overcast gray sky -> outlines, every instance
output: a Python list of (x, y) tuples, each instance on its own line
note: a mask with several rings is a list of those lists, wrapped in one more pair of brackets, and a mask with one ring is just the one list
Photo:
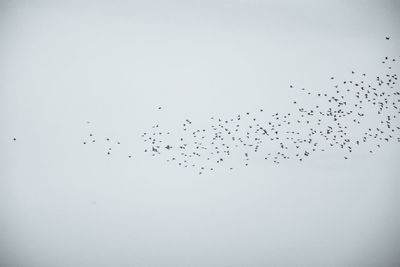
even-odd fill
[[(400, 5), (398, 1), (233, 1), (59, 1), (4, 1), (0, 5), (0, 264), (5, 267), (175, 266), (400, 266), (400, 170), (399, 165), (400, 143), (392, 142), (373, 154), (362, 148), (349, 160), (344, 160), (340, 151), (332, 149), (303, 162), (291, 161), (278, 165), (256, 159), (247, 167), (239, 167), (230, 172), (224, 169), (202, 175), (147, 155), (140, 135), (156, 124), (172, 131), (188, 117), (199, 125), (207, 124), (211, 116), (232, 117), (236, 114), (263, 108), (266, 115), (291, 110), (293, 97), (306, 102), (307, 98), (287, 90), (291, 83), (311, 90), (325, 90), (331, 76), (348, 79), (351, 69), (373, 75), (382, 73), (380, 62), (384, 56), (400, 57)], [(104, 154), (104, 141), (88, 146), (81, 145), (90, 132), (102, 140), (106, 135), (123, 143), (110, 158)]]

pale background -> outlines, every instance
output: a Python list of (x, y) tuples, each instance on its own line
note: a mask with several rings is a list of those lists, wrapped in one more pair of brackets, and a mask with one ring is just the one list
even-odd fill
[[(106, 1), (2, 1), (0, 5), (0, 267), (173, 266), (400, 266), (400, 143), (393, 142), (375, 154), (359, 153), (346, 162), (337, 151), (329, 151), (302, 163), (291, 161), (277, 166), (261, 161), (254, 162), (248, 167), (229, 172), (223, 169), (200, 176), (196, 172), (174, 166), (144, 154), (140, 134), (156, 123), (173, 128), (187, 117), (201, 124), (215, 114), (226, 116), (263, 107), (266, 113), (286, 110), (290, 104), (289, 84), (293, 83), (315, 88), (323, 87), (331, 75), (346, 76), (353, 69), (374, 73), (384, 55), (400, 55), (400, 1), (234, 1)], [(135, 156), (130, 160), (122, 153), (108, 158), (100, 146), (82, 146), (82, 139), (90, 132), (117, 137), (124, 143), (120, 148)], [(388, 43), (384, 36), (392, 37)]]

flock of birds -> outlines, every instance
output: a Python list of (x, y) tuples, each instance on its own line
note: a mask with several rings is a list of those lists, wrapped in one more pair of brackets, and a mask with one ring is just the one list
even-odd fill
[[(351, 79), (340, 80), (335, 77), (330, 77), (331, 88), (326, 88), (322, 91), (314, 91), (292, 85), (288, 88), (317, 101), (308, 101), (302, 106), (298, 100), (292, 102), (294, 108), (294, 112), (266, 114), (263, 109), (236, 115), (230, 118), (210, 117), (208, 126), (196, 127), (192, 120), (186, 118), (182, 123), (182, 128), (180, 132), (172, 132), (165, 130), (158, 124), (153, 125), (150, 130), (141, 135), (146, 148), (144, 152), (154, 157), (161, 157), (166, 161), (185, 168), (193, 168), (200, 174), (215, 170), (219, 165), (231, 170), (241, 162), (245, 166), (249, 165), (250, 160), (257, 156), (264, 160), (278, 164), (286, 160), (293, 160), (302, 161), (318, 153), (335, 149), (341, 152), (346, 161), (356, 149), (360, 150), (364, 147), (370, 154), (391, 141), (400, 142), (398, 113), (400, 114), (400, 89), (397, 83), (398, 77), (393, 68), (400, 59), (386, 56), (380, 61), (385, 70), (382, 74), (372, 77), (364, 73), (357, 73), (351, 70)], [(111, 142), (106, 152), (110, 157), (112, 149), (111, 144), (120, 145), (120, 141), (112, 141), (107, 137), (105, 142)], [(96, 142), (91, 132), (82, 144), (86, 145)], [(132, 159), (132, 154), (126, 156)], [(163, 107), (157, 107), (160, 111)]]

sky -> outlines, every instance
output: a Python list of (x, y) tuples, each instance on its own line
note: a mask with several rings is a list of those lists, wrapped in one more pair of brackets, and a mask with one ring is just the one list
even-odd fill
[[(244, 166), (242, 157), (233, 157), (231, 170), (223, 167), (202, 174), (190, 168), (184, 168), (143, 151), (148, 147), (141, 135), (159, 125), (163, 130), (181, 134), (182, 124), (188, 118), (200, 127), (209, 127), (210, 117), (231, 118), (249, 111), (252, 115), (262, 109), (258, 119), (267, 121), (273, 113), (295, 112), (294, 100), (307, 104), (320, 102), (289, 87), (307, 88), (311, 93), (332, 91), (332, 76), (341, 80), (351, 79), (351, 72), (366, 73), (370, 81), (385, 71), (381, 62), (386, 56), (400, 59), (400, 5), (398, 1), (379, 0), (353, 1), (257, 1), (108, 1), (3, 1), (0, 5), (0, 264), (5, 267), (178, 266), (400, 266), (400, 252), (400, 178), (400, 143), (393, 140), (370, 154), (368, 145), (357, 149), (347, 161), (340, 149), (330, 149), (302, 161), (290, 160), (275, 164), (255, 155), (248, 166)], [(375, 126), (377, 117), (367, 116), (365, 127)], [(111, 156), (106, 154), (109, 145), (106, 136), (114, 142)], [(362, 128), (355, 126), (347, 130), (354, 136)], [(91, 133), (97, 142), (83, 145), (92, 140)], [(400, 74), (398, 65), (392, 70)], [(398, 117), (393, 123), (399, 126)]]

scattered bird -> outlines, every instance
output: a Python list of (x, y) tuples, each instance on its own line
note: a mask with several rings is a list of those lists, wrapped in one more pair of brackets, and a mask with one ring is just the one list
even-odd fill
[[(292, 107), (289, 113), (280, 112), (267, 115), (262, 108), (257, 111), (251, 110), (225, 118), (221, 116), (211, 116), (207, 124), (197, 125), (193, 120), (186, 118), (181, 124), (181, 129), (164, 131), (162, 127), (158, 124), (153, 125), (149, 131), (143, 133), (141, 137), (146, 147), (144, 152), (154, 157), (159, 157), (170, 163), (185, 168), (194, 168), (199, 175), (209, 171), (216, 171), (216, 166), (220, 167), (228, 166), (229, 171), (233, 169), (232, 164), (242, 163), (245, 167), (258, 158), (273, 164), (280, 164), (285, 161), (292, 160), (303, 162), (330, 150), (341, 152), (345, 160), (349, 160), (354, 151), (366, 148), (369, 153), (373, 153), (391, 141), (400, 142), (399, 130), (400, 102), (400, 92), (398, 82), (398, 76), (393, 70), (398, 61), (398, 57), (385, 56), (380, 61), (380, 66), (384, 71), (376, 75), (371, 75), (358, 70), (351, 70), (346, 78), (332, 75), (327, 78), (331, 80), (325, 88), (317, 90), (296, 86), (293, 82), (290, 86), (292, 94), (300, 94), (302, 98), (291, 101)], [(309, 102), (304, 100), (308, 98)]]

